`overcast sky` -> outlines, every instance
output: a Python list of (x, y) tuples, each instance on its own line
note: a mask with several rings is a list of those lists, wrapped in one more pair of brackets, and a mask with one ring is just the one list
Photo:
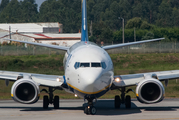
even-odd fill
[[(38, 10), (40, 6), (45, 0), (35, 0), (38, 5)], [(24, 1), (22, 0), (17, 0), (20, 1)], [(1, 3), (1, 0), (0, 1)]]

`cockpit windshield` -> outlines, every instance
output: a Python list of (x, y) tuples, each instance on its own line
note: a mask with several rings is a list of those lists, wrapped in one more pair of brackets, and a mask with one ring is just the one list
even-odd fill
[(101, 63), (91, 63), (91, 67), (101, 67)]
[(83, 62), (79, 63), (81, 62), (76, 62), (74, 66), (76, 68), (74, 69), (83, 68), (91, 67), (94, 68), (101, 68), (106, 69), (106, 63), (104, 62), (100, 62), (102, 63), (98, 62), (90, 62), (92, 63), (88, 62), (90, 63), (86, 62)]
[(90, 63), (82, 63), (81, 62), (80, 67), (90, 67)]

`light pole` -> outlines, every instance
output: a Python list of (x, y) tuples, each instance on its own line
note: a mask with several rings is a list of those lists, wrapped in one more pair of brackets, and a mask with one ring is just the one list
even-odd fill
[(124, 18), (120, 17), (118, 17), (118, 19), (122, 19), (123, 23), (122, 21), (123, 31), (123, 44), (125, 42), (124, 39), (125, 35), (124, 37)]

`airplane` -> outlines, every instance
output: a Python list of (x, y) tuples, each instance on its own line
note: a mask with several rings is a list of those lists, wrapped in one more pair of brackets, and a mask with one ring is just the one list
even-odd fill
[[(4, 39), (6, 40), (20, 42), (22, 43), (40, 46), (61, 50), (66, 51), (63, 63), (65, 72), (63, 76), (39, 74), (19, 72), (4, 71), (0, 71), (0, 79), (5, 81), (6, 85), (8, 85), (10, 81), (15, 81), (11, 89), (11, 95), (14, 101), (25, 104), (32, 104), (37, 102), (40, 96), (40, 92), (45, 91), (48, 95), (43, 96), (43, 108), (46, 109), (48, 108), (49, 104), (53, 104), (55, 109), (59, 109), (59, 96), (54, 96), (53, 92), (56, 90), (60, 90), (64, 89), (66, 91), (74, 94), (88, 101), (88, 105), (84, 109), (84, 113), (90, 115), (96, 115), (97, 110), (94, 106), (94, 102), (101, 96), (110, 90), (119, 89), (122, 95), (116, 95), (114, 101), (114, 108), (120, 108), (121, 104), (125, 104), (126, 108), (131, 108), (131, 97), (125, 94), (133, 90), (125, 88), (132, 86), (136, 86), (136, 95), (139, 102), (147, 104), (157, 103), (163, 100), (165, 92), (163, 84), (159, 81), (165, 81), (166, 84), (168, 84), (168, 80), (171, 79), (179, 78), (179, 72), (178, 70), (158, 72), (143, 73), (126, 75), (114, 75), (114, 70), (113, 63), (109, 55), (106, 50), (127, 46), (144, 43), (163, 40), (165, 38), (161, 38), (121, 44), (102, 46), (101, 47), (92, 42), (89, 41), (88, 37), (87, 14), (86, 0), (82, 0), (82, 18), (81, 37), (81, 41), (69, 47), (60, 46), (29, 42), (10, 39)], [(44, 86), (48, 88), (48, 90), (44, 89), (40, 90), (39, 86)]]

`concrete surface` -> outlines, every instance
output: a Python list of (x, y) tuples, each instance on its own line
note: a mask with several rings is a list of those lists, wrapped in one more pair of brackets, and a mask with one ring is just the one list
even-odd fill
[(60, 100), (60, 109), (56, 110), (54, 110), (52, 105), (50, 105), (49, 109), (45, 110), (42, 108), (42, 104), (43, 104), (41, 100), (34, 104), (30, 105), (23, 104), (17, 103), (12, 100), (0, 100), (0, 120), (59, 120), (111, 120), (162, 120), (168, 120), (179, 119), (179, 99), (166, 99), (163, 101), (159, 103), (155, 104), (143, 104), (139, 103), (136, 99), (132, 99), (132, 108), (130, 109), (125, 109), (123, 105), (121, 109), (114, 109), (114, 101), (112, 100), (98, 100), (98, 101), (95, 105), (97, 109), (97, 114), (95, 115), (88, 115), (84, 114), (83, 110), (83, 106), (87, 105), (86, 103), (85, 105), (83, 100)]

